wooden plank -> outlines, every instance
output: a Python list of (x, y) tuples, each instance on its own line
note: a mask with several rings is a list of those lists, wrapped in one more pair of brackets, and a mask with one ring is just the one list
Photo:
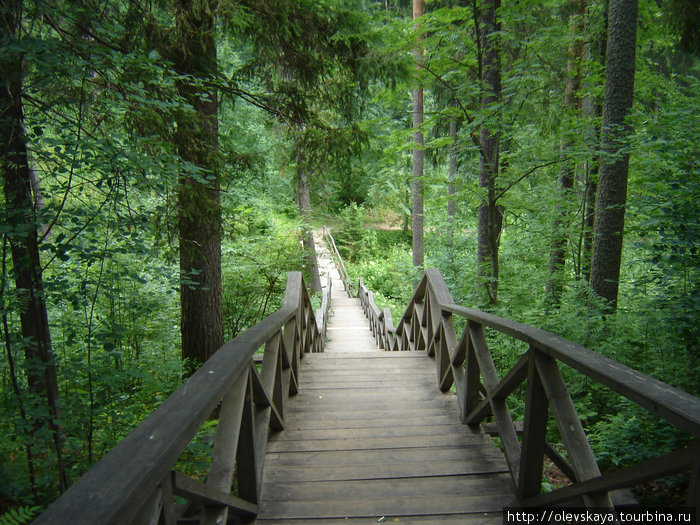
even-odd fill
[(294, 406), (294, 410), (304, 410), (324, 412), (328, 414), (332, 417), (340, 411), (344, 412), (348, 411), (352, 411), (361, 403), (365, 405), (368, 411), (376, 411), (386, 407), (388, 403), (395, 404), (396, 410), (411, 411), (414, 407), (418, 410), (432, 409), (436, 410), (443, 409), (453, 409), (457, 411), (456, 405), (448, 400), (442, 400), (442, 405), (426, 399), (420, 400), (405, 399), (396, 397), (388, 398), (384, 402), (375, 400), (360, 399), (356, 398), (352, 399), (327, 399), (323, 397), (320, 399), (305, 399), (300, 401), (298, 405)]
[(306, 440), (298, 441), (271, 441), (268, 445), (268, 451), (272, 452), (295, 451), (345, 450), (407, 448), (441, 446), (458, 446), (464, 443), (464, 437), (457, 435), (439, 435), (435, 436), (403, 436), (390, 439), (384, 438), (366, 438), (310, 441)]
[[(229, 493), (232, 481), (239, 435), (243, 413), (243, 408), (248, 380), (241, 378), (231, 389), (224, 398), (221, 406), (212, 455), (212, 461), (207, 478), (207, 486), (220, 492)], [(210, 512), (205, 512), (203, 519), (203, 524), (215, 524), (218, 520), (226, 521), (228, 510), (215, 509)]]
[(503, 458), (500, 452), (492, 443), (482, 443), (472, 445), (441, 447), (392, 449), (337, 450), (310, 452), (298, 452), (268, 453), (266, 457), (266, 464), (278, 466), (328, 466), (376, 464), (380, 462), (423, 462), (432, 460), (441, 461), (448, 461), (484, 458)]
[(496, 329), (517, 339), (524, 341), (638, 404), (650, 412), (667, 420), (682, 429), (700, 438), (700, 399), (614, 361), (591, 350), (546, 331), (480, 311), (456, 305), (443, 305), (444, 310)]
[(352, 480), (336, 481), (329, 483), (311, 481), (307, 482), (293, 481), (295, 482), (265, 483), (263, 498), (270, 501), (281, 500), (316, 500), (324, 498), (335, 498), (339, 494), (351, 494), (358, 498), (370, 498), (379, 494), (397, 495), (406, 496), (417, 494), (475, 494), (512, 493), (512, 485), (510, 477), (507, 473), (491, 473), (483, 475), (477, 474), (435, 477), (415, 477), (395, 479), (388, 483), (385, 479)]
[(432, 392), (419, 388), (404, 391), (390, 390), (383, 392), (384, 396), (372, 395), (371, 390), (336, 389), (325, 391), (307, 391), (299, 394), (295, 400), (295, 407), (303, 407), (307, 405), (311, 405), (317, 408), (322, 405), (364, 403), (368, 406), (374, 405), (385, 406), (390, 403), (409, 404), (413, 403), (433, 405), (436, 407), (449, 404), (456, 401), (454, 394), (450, 393), (442, 393), (436, 389)]
[[(550, 356), (537, 351), (534, 355), (535, 363), (561, 436), (567, 450), (576, 477), (579, 482), (600, 476), (600, 471), (592, 451), (589, 445), (582, 425), (555, 360)], [(588, 495), (586, 503), (594, 506), (605, 507), (612, 507), (612, 502), (607, 494)]]
[(535, 348), (530, 348), (529, 352), (527, 382), (526, 402), (524, 416), (524, 431), (522, 439), (521, 460), (517, 490), (518, 498), (522, 499), (539, 494), (541, 490), (541, 485), (546, 439), (548, 412), (548, 403), (546, 394), (535, 363)]
[[(445, 514), (432, 514), (428, 516), (383, 516), (363, 517), (325, 518), (280, 519), (268, 518), (260, 518), (253, 523), (264, 525), (332, 525), (371, 524), (383, 523), (420, 524), (429, 524), (438, 523), (442, 525), (503, 525), (502, 512), (477, 512), (470, 514), (463, 513)], [(185, 525), (189, 522), (180, 522)]]
[(248, 516), (254, 515), (258, 512), (258, 508), (256, 504), (230, 494), (219, 491), (200, 482), (190, 478), (179, 472), (173, 472), (172, 477), (173, 491), (176, 495), (184, 497), (193, 501), (198, 501), (208, 505), (226, 505), (238, 514)]
[[(518, 361), (509, 371), (494, 389), (491, 397), (495, 399), (505, 399), (525, 380), (528, 374), (528, 354), (526, 353), (520, 357)], [(467, 417), (469, 421), (479, 422), (491, 414), (491, 405), (489, 399), (483, 399)]]
[(520, 446), (505, 399), (493, 399), (491, 396), (500, 382), (490, 354), (482, 326), (477, 324), (469, 324), (469, 332), (481, 373), (487, 392), (487, 397), (491, 398), (492, 413), (498, 426), (506, 457), (515, 481), (519, 478), (520, 454)]
[(501, 512), (504, 506), (515, 503), (514, 498), (503, 495), (446, 495), (434, 494), (427, 498), (420, 494), (409, 496), (399, 496), (392, 498), (370, 499), (339, 498), (334, 501), (323, 500), (301, 501), (284, 501), (264, 502), (260, 505), (258, 517), (263, 518), (283, 515), (287, 518), (341, 518), (350, 516), (357, 517), (376, 517), (387, 516), (425, 515), (452, 513), (487, 512)]
[(277, 434), (270, 439), (270, 443), (280, 441), (317, 440), (359, 439), (366, 438), (384, 438), (391, 439), (396, 437), (417, 436), (435, 436), (439, 435), (446, 436), (460, 436), (471, 437), (463, 425), (451, 423), (444, 425), (387, 426), (375, 427), (323, 429), (301, 430), (291, 428), (283, 433)]
[(700, 454), (700, 446), (696, 445), (691, 447), (678, 450), (668, 454), (626, 467), (608, 474), (579, 482), (573, 485), (545, 494), (539, 495), (523, 500), (523, 504), (527, 506), (541, 506), (554, 505), (569, 501), (575, 498), (593, 493), (606, 492), (629, 487), (648, 481), (689, 470)]
[[(515, 502), (508, 466), (490, 438), (477, 429), (458, 424), (457, 398), (453, 393), (441, 394), (435, 383), (435, 364), (423, 351), (391, 352), (364, 352), (307, 356), (300, 366), (300, 393), (286, 406), (286, 430), (269, 439), (258, 523), (282, 518), (303, 523), (325, 522), (338, 519), (344, 522), (363, 516), (375, 523), (393, 509), (401, 519), (437, 522), (463, 516), (497, 517), (505, 504)], [(420, 339), (440, 325), (441, 319), (431, 315), (431, 301), (415, 307), (414, 334)], [(488, 498), (494, 498), (493, 511), (478, 512)], [(401, 322), (398, 330), (410, 329), (411, 323)], [(447, 366), (451, 367), (450, 348), (446, 348)], [(448, 339), (440, 328), (440, 344)]]
[(432, 460), (420, 462), (387, 462), (383, 463), (334, 466), (315, 465), (311, 466), (283, 466), (277, 465), (266, 473), (265, 482), (292, 481), (325, 481), (350, 480), (388, 479), (463, 475), (498, 473), (509, 473), (508, 468), (501, 455), (500, 457), (486, 457), (474, 459), (462, 459), (458, 461), (451, 460), (445, 461)]
[(467, 424), (473, 424), (466, 415), (472, 412), (479, 402), (481, 385), (481, 372), (478, 358), (477, 357), (474, 343), (471, 336), (471, 329), (474, 322), (468, 322), (462, 337), (466, 341), (465, 386), (464, 398), (462, 406), (462, 416)]
[[(350, 396), (355, 400), (370, 399), (385, 399), (398, 398), (410, 395), (412, 399), (429, 399), (442, 395), (434, 385), (434, 381), (427, 384), (406, 384), (400, 388), (384, 388), (380, 386), (374, 389), (360, 388), (355, 388), (351, 385), (338, 386), (337, 388), (331, 388), (321, 391), (317, 389), (309, 389), (298, 395), (299, 400), (316, 398), (321, 399), (341, 399)], [(450, 393), (444, 393), (445, 396), (454, 396)]]
[(160, 486), (163, 507), (161, 516), (163, 525), (176, 525), (176, 517), (174, 495), (172, 481), (172, 477), (169, 473), (161, 483)]
[(387, 362), (396, 362), (397, 359), (419, 359), (425, 357), (424, 352), (418, 351), (407, 351), (395, 354), (377, 350), (368, 354), (344, 353), (321, 353), (308, 363), (316, 365), (329, 362), (334, 362), (339, 363), (340, 361), (347, 360), (348, 364), (355, 362), (367, 363), (367, 360), (383, 360)]
[(257, 503), (260, 485), (257, 475), (258, 470), (257, 462), (263, 460), (263, 451), (258, 455), (256, 449), (255, 429), (256, 431), (252, 386), (252, 379), (249, 375), (246, 389), (237, 450), (236, 455), (236, 465), (239, 496), (245, 500)]
[(282, 357), (283, 349), (282, 337), (280, 331), (265, 344), (264, 357), (260, 373), (261, 379), (261, 383), (263, 391), (271, 395), (271, 404), (273, 408), (271, 416), (273, 420), (271, 425), (274, 430), (281, 430), (283, 427), (284, 410), (283, 381), (283, 361)]
[(266, 391), (263, 385), (261, 376), (256, 366), (252, 364), (250, 373), (253, 391), (253, 399), (257, 408), (265, 408), (269, 409), (265, 416), (267, 420), (275, 430), (281, 430), (284, 426), (283, 420), (271, 398), (268, 391)]
[(357, 428), (379, 426), (386, 426), (403, 423), (409, 425), (413, 423), (440, 424), (458, 422), (456, 414), (451, 414), (441, 411), (437, 411), (432, 407), (424, 407), (417, 410), (404, 417), (394, 412), (384, 416), (385, 410), (376, 410), (368, 411), (365, 418), (361, 410), (356, 410), (348, 412), (338, 413), (327, 411), (313, 413), (313, 416), (305, 417), (303, 413), (294, 411), (289, 415), (286, 422), (289, 427), (298, 429), (305, 428), (310, 429), (321, 428)]
[(457, 422), (457, 415), (436, 414), (434, 410), (423, 411), (424, 416), (417, 416), (412, 412), (406, 418), (397, 417), (394, 413), (392, 418), (384, 418), (380, 417), (366, 418), (359, 414), (357, 418), (330, 419), (334, 417), (332, 414), (325, 414), (326, 418), (312, 419), (287, 418), (286, 424), (287, 428), (300, 430), (335, 429), (341, 428), (345, 429), (360, 428), (383, 427), (389, 427), (401, 425), (417, 425), (421, 424), (434, 425), (440, 425), (451, 424)]
[(381, 375), (377, 374), (360, 379), (349, 379), (342, 377), (338, 377), (336, 381), (328, 380), (307, 381), (303, 380), (300, 383), (300, 388), (305, 391), (319, 390), (324, 391), (348, 389), (353, 390), (375, 390), (380, 396), (383, 391), (401, 389), (408, 387), (415, 389), (432, 390), (435, 384), (434, 378), (428, 378), (423, 375), (410, 375), (403, 377), (396, 375)]
[(277, 332), (265, 345), (261, 370), (260, 374), (262, 379), (262, 383), (263, 389), (267, 392), (273, 392), (275, 379), (277, 372), (277, 365), (279, 358), (281, 333)]
[[(314, 371), (302, 369), (302, 376), (299, 381), (305, 388), (314, 387), (318, 384), (324, 388), (331, 388), (340, 383), (350, 383), (355, 386), (374, 382), (376, 387), (384, 387), (383, 381), (391, 381), (398, 382), (403, 380), (404, 384), (409, 384), (413, 381), (421, 380), (430, 383), (434, 380), (430, 371), (424, 368), (414, 367), (406, 367), (403, 371), (399, 370), (355, 369), (350, 368), (338, 373), (334, 372), (332, 376), (328, 376), (330, 371), (326, 370), (322, 371)], [(382, 384), (377, 382), (382, 380)]]

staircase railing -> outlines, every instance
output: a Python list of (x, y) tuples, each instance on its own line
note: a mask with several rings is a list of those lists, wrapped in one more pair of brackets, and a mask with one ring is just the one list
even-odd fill
[[(36, 520), (36, 524), (95, 524), (156, 523), (175, 524), (179, 519), (197, 516), (202, 524), (227, 523), (228, 515), (251, 516), (257, 515), (257, 503), (260, 493), (264, 457), (269, 431), (283, 430), (285, 407), (288, 397), (298, 392), (299, 361), (306, 352), (322, 352), (324, 344), (331, 283), (325, 288), (321, 308), (315, 316), (300, 272), (291, 272), (288, 277), (283, 306), (256, 325), (225, 344), (191, 377), (109, 453), (73, 485)], [(218, 407), (218, 423), (214, 437), (211, 463), (204, 483), (174, 470), (179, 456)], [(175, 505), (174, 495), (189, 500), (186, 504)], [(262, 348), (262, 362), (257, 364), (253, 357)], [(237, 489), (234, 495), (231, 490), (235, 475)]]
[[(423, 350), (436, 361), (438, 387), (447, 392), (454, 384), (463, 423), (476, 426), (492, 415), (499, 435), (521, 505), (529, 507), (555, 505), (583, 500), (589, 506), (612, 506), (609, 492), (679, 473), (689, 473), (688, 506), (696, 506), (700, 500), (700, 399), (551, 333), (490, 314), (455, 304), (439, 270), (428, 268), (395, 330), (389, 310), (380, 311), (361, 279), (359, 286), (359, 295), (378, 345), (388, 350)], [(671, 423), (695, 438), (690, 445), (670, 453), (605, 474), (601, 474), (559, 367), (562, 363)], [(515, 365), (500, 378), (487, 342), (485, 326), (530, 345)], [(546, 454), (572, 482), (570, 486), (542, 494), (543, 459)], [(521, 425), (514, 423), (506, 401), (522, 383), (526, 383), (524, 418)], [(545, 441), (549, 412), (553, 415), (568, 457), (568, 461)], [(466, 319), (466, 325), (460, 337), (455, 330), (455, 317)], [(517, 438), (522, 427), (522, 440)]]
[(389, 350), (399, 350), (396, 346), (396, 331), (393, 323), (391, 310), (389, 308), (379, 309), (374, 300), (373, 292), (366, 287), (363, 278), (360, 278), (358, 286), (358, 296), (363, 311), (368, 319), (371, 331), (379, 348)]
[(323, 229), (323, 234), (327, 241), (332, 255), (336, 260), (341, 279), (349, 296), (353, 297), (355, 296), (354, 285), (350, 279), (345, 267), (343, 260), (338, 250), (334, 239), (328, 228), (324, 224)]

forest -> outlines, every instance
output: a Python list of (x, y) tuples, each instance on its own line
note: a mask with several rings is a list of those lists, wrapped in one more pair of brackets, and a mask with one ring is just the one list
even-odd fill
[[(332, 229), (353, 279), (363, 278), (379, 303), (400, 317), (424, 268), (439, 268), (456, 302), (551, 331), (696, 396), (700, 394), (700, 164), (700, 4), (690, 0), (319, 0), (1, 0), (0, 70), (0, 231), (2, 238), (0, 297), (0, 523), (20, 523), (37, 515), (131, 431), (219, 347), (281, 306), (287, 272), (303, 268), (311, 293), (320, 291), (312, 231), (324, 224)], [(610, 470), (682, 446), (690, 437), (623, 399), (581, 380), (569, 388), (601, 468)], [(678, 475), (637, 489), (648, 504), (669, 503), (689, 480)], [(206, 443), (195, 440), (181, 460), (193, 469), (207, 450)], [(513, 362), (515, 350), (505, 343), (497, 348), (504, 368)]]

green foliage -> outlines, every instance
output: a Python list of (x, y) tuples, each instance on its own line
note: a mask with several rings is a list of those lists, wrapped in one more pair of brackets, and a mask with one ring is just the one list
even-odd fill
[(26, 506), (22, 506), (14, 509), (11, 509), (0, 516), (0, 525), (23, 525), (27, 524), (38, 515), (42, 508), (37, 506), (28, 507)]
[(371, 259), (377, 248), (377, 233), (372, 229), (367, 227), (367, 218), (365, 210), (363, 206), (359, 206), (353, 202), (340, 212), (336, 242), (339, 251), (344, 260), (354, 261)]
[[(671, 1), (665, 13), (656, 2), (642, 0), (626, 233), (618, 312), (605, 316), (585, 282), (581, 193), (597, 150), (599, 117), (561, 110), (568, 47), (582, 40), (593, 43), (604, 31), (604, 2), (589, 2), (584, 35), (569, 33), (574, 4), (528, 1), (501, 6), (502, 98), (492, 107), (482, 109), (475, 5), (434, 2), (419, 24), (425, 67), (414, 76), (412, 52), (416, 43), (408, 2), (389, 2), (385, 11), (358, 1), (221, 2), (220, 7), (219, 72), (207, 79), (186, 78), (173, 68), (173, 14), (165, 4), (108, 3), (103, 6), (73, 3), (55, 5), (25, 1), (21, 38), (2, 37), (0, 56), (23, 56), (25, 125), (32, 166), (38, 176), (35, 228), (44, 228), (40, 245), (44, 284), (59, 381), (64, 460), (72, 481), (109, 450), (180, 384), (184, 367), (179, 353), (178, 288), (183, 278), (177, 270), (177, 180), (184, 172), (204, 183), (206, 172), (177, 158), (173, 123), (194, 112), (177, 90), (184, 83), (219, 91), (219, 160), (221, 187), (225, 329), (229, 339), (280, 306), (287, 272), (301, 267), (300, 226), (290, 173), (308, 169), (315, 207), (337, 215), (336, 239), (353, 280), (363, 277), (381, 307), (391, 307), (396, 323), (412, 294), (410, 243), (410, 90), (420, 81), (425, 88), (427, 164), (424, 177), (426, 262), (441, 270), (456, 302), (479, 307), (475, 268), (477, 211), (485, 196), (477, 181), (479, 151), (473, 142), (484, 122), (502, 137), (498, 203), (504, 207), (504, 228), (501, 235), (500, 302), (492, 312), (548, 330), (697, 395), (700, 391), (700, 292), (698, 160), (700, 89), (692, 16), (679, 22), (680, 2)], [(0, 309), (7, 323), (0, 366), (0, 494), (0, 523), (25, 523), (58, 494), (49, 430), (32, 428), (28, 421), (47, 411), (42, 400), (29, 393), (20, 326), (22, 295), (11, 285), (13, 273), (8, 241), (27, 235), (11, 221), (0, 226), (4, 241)], [(596, 453), (606, 469), (626, 464), (684, 443), (684, 435), (563, 366), (565, 378)], [(560, 304), (554, 304), (546, 291), (551, 242), (561, 236), (567, 239)], [(199, 474), (210, 453), (214, 424), (209, 422), (183, 455), (181, 469)], [(579, 101), (600, 99), (603, 67), (594, 54), (580, 65), (585, 75)], [(450, 122), (457, 122), (455, 217), (447, 217), (447, 165)], [(505, 336), (488, 335), (500, 371), (511, 366), (525, 348)], [(566, 162), (575, 168), (576, 185), (568, 195), (558, 190), (563, 141), (567, 140)], [(370, 227), (379, 210), (395, 231)], [(518, 391), (511, 409), (520, 416), (523, 392)], [(2, 194), (0, 216), (13, 218)], [(554, 216), (561, 218), (561, 231), (552, 231)]]
[(259, 215), (253, 212), (248, 220), (257, 223), (249, 233), (227, 244), (222, 250), (224, 289), (224, 317), (225, 339), (230, 339), (261, 320), (282, 305), (288, 272), (301, 269), (302, 262), (302, 253), (299, 240), (301, 231), (297, 223)]

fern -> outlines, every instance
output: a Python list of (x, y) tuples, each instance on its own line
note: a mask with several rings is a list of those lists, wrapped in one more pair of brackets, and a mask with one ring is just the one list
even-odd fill
[(11, 509), (4, 514), (0, 516), (0, 525), (21, 525), (28, 524), (41, 511), (41, 507), (37, 506), (27, 507), (29, 506), (22, 506), (15, 509)]

